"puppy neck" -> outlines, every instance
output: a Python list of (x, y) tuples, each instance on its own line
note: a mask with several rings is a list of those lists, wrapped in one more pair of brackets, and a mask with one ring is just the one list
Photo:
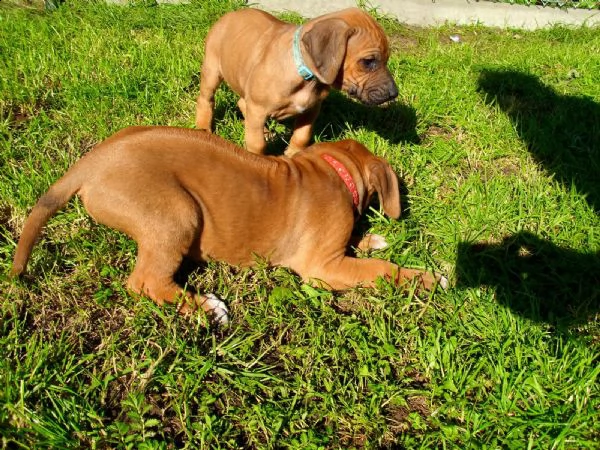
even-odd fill
[(337, 174), (342, 180), (351, 194), (353, 200), (353, 204), (356, 211), (358, 210), (360, 203), (360, 199), (357, 187), (352, 176), (346, 167), (342, 163), (332, 156), (326, 153), (320, 155), (323, 160), (324, 160), (334, 169)]

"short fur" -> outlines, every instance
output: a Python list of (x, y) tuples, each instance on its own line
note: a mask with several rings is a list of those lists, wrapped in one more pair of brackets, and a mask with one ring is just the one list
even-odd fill
[(216, 136), (198, 130), (164, 127), (129, 127), (117, 133), (98, 145), (69, 169), (38, 201), (25, 223), (13, 262), (13, 276), (24, 271), (37, 237), (48, 219), (74, 195), (78, 194), (90, 215), (97, 221), (127, 234), (139, 244), (137, 262), (127, 284), (132, 291), (145, 294), (159, 304), (186, 299), (179, 310), (186, 312), (201, 306), (209, 314), (218, 312), (218, 321), (227, 320), (225, 305), (213, 296), (187, 293), (172, 280), (184, 257), (200, 260), (214, 259), (237, 265), (252, 265), (257, 255), (266, 258), (271, 264), (289, 267), (305, 280), (329, 289), (344, 289), (359, 285), (373, 286), (379, 276), (400, 284), (414, 280), (424, 288), (432, 289), (440, 277), (418, 270), (402, 268), (381, 259), (351, 257), (346, 254), (355, 219), (355, 210), (351, 193), (334, 170), (320, 155), (327, 153), (342, 162), (352, 176), (359, 194), (358, 214), (364, 210), (373, 194), (377, 192), (385, 213), (393, 217), (400, 216), (400, 197), (397, 177), (388, 163), (370, 153), (364, 146), (353, 140), (316, 144), (290, 159), (253, 155)]
[(351, 8), (318, 17), (303, 25), (300, 46), (303, 59), (317, 77), (306, 82), (298, 73), (292, 54), (293, 37), (297, 26), (280, 20), (265, 12), (255, 9), (244, 9), (226, 14), (218, 20), (208, 33), (201, 75), (200, 94), (197, 101), (196, 126), (200, 129), (211, 130), (215, 91), (223, 80), (240, 96), (238, 104), (245, 118), (245, 139), (247, 149), (254, 153), (265, 153), (264, 126), (267, 118), (283, 119), (297, 115), (287, 155), (307, 147), (312, 137), (313, 123), (318, 115), (321, 103), (329, 93), (330, 88), (340, 89), (366, 104), (377, 105), (395, 98), (398, 93), (396, 85), (386, 65), (389, 57), (389, 45), (384, 31), (370, 15), (357, 8)]

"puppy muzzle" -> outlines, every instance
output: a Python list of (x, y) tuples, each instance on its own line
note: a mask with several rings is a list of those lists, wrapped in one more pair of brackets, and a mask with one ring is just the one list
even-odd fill
[(348, 90), (348, 94), (356, 98), (365, 105), (379, 105), (392, 100), (398, 96), (398, 90), (394, 82), (392, 81), (385, 84), (379, 84), (368, 87), (361, 90), (353, 86)]

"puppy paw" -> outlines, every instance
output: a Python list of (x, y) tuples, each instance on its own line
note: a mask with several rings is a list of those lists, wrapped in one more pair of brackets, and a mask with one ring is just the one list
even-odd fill
[(265, 141), (270, 142), (274, 140), (277, 136), (277, 134), (276, 132), (271, 130), (267, 127), (264, 127), (263, 130), (263, 134)]
[(440, 287), (444, 290), (447, 290), (449, 286), (449, 282), (447, 278), (441, 275), (437, 274), (434, 275), (437, 277), (437, 282)]
[(228, 315), (228, 311), (227, 307), (223, 301), (213, 294), (210, 293), (203, 296), (204, 300), (202, 306), (205, 312), (210, 316), (212, 321), (216, 324), (220, 326), (226, 325), (229, 321)]
[(298, 147), (295, 146), (290, 144), (288, 146), (284, 152), (284, 155), (287, 157), (291, 157), (302, 150), (302, 148)]
[(417, 287), (425, 290), (432, 291), (439, 285), (444, 291), (450, 286), (447, 278), (439, 274), (415, 269), (411, 269), (401, 268), (396, 278), (396, 283), (400, 285), (411, 283), (416, 280)]
[(378, 250), (385, 249), (389, 245), (384, 237), (380, 235), (376, 234), (366, 234), (358, 243), (356, 247), (361, 251)]
[(449, 286), (449, 282), (447, 278), (437, 273), (423, 272), (420, 277), (420, 286), (429, 291), (433, 291), (438, 286), (442, 288), (442, 290), (447, 290)]

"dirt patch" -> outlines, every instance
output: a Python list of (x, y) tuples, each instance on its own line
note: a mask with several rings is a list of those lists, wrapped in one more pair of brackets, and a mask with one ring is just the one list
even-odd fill
[(431, 414), (431, 410), (428, 405), (427, 398), (420, 396), (414, 396), (406, 399), (406, 405), (398, 405), (385, 407), (385, 415), (389, 428), (383, 440), (389, 445), (393, 443), (396, 439), (397, 435), (408, 431), (413, 428), (413, 422), (417, 419), (410, 416), (415, 413), (427, 422)]
[[(14, 236), (15, 228), (13, 218), (13, 214), (12, 207), (7, 204), (0, 204), (0, 229), (4, 229), (8, 232), (5, 234), (10, 234)], [(0, 232), (0, 243), (6, 242), (6, 237), (4, 232)]]
[(339, 313), (346, 314), (360, 313), (362, 314), (372, 311), (374, 307), (373, 303), (361, 289), (357, 288), (357, 289), (350, 290), (343, 293), (338, 297), (336, 299), (332, 305), (335, 310)]
[(389, 37), (390, 49), (393, 54), (396, 50), (404, 50), (417, 48), (419, 44), (418, 39), (412, 36), (398, 35), (394, 35)]
[(520, 167), (516, 162), (516, 158), (511, 158), (505, 157), (503, 158), (499, 158), (494, 161), (494, 167), (501, 173), (505, 175), (514, 175), (520, 173)]
[(457, 140), (455, 141), (460, 142), (464, 140), (464, 134), (463, 130), (452, 127), (441, 125), (436, 123), (429, 125), (425, 132), (421, 133), (419, 137), (422, 141), (426, 141), (432, 138), (439, 138), (448, 141), (452, 139)]
[[(11, 130), (18, 130), (24, 127), (28, 121), (38, 115), (42, 111), (48, 111), (61, 108), (63, 102), (60, 96), (60, 91), (62, 87), (60, 80), (54, 80), (47, 76), (43, 80), (43, 87), (38, 89), (34, 98), (27, 99), (21, 102), (9, 99), (0, 103), (0, 120), (7, 121)], [(24, 75), (18, 76), (24, 79)]]
[(342, 426), (339, 431), (338, 435), (340, 440), (340, 443), (343, 448), (365, 448), (368, 438), (366, 431), (362, 426), (355, 427), (350, 423), (349, 423)]

